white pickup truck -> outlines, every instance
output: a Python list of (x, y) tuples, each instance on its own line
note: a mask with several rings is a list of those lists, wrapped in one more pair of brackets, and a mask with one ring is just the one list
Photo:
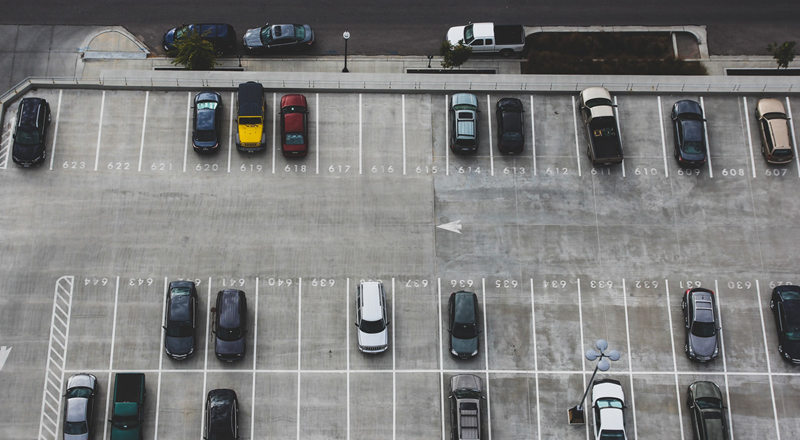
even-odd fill
[(451, 45), (456, 46), (460, 40), (464, 45), (472, 48), (473, 53), (483, 53), (498, 52), (505, 56), (509, 56), (516, 52), (520, 52), (524, 49), (525, 41), (525, 31), (523, 25), (496, 25), (493, 23), (471, 23), (465, 26), (458, 26), (450, 28), (447, 34), (447, 39)]

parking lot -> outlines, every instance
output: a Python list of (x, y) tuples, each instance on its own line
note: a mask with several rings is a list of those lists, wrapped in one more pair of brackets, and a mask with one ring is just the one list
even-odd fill
[[(586, 135), (575, 109), (577, 94), (479, 94), (480, 155), (453, 157), (448, 148), (447, 94), (308, 93), (311, 148), (308, 157), (287, 159), (279, 154), (276, 106), (284, 91), (267, 93), (267, 153), (239, 154), (233, 144), (233, 92), (223, 91), (226, 143), (216, 155), (198, 156), (190, 145), (192, 92), (43, 89), (31, 94), (48, 99), (53, 112), (46, 164), (35, 170), (18, 169), (10, 160), (9, 143), (15, 106), (6, 113), (0, 148), (0, 176), (6, 209), (1, 223), (5, 238), (0, 260), (6, 317), (0, 324), (1, 344), (13, 348), (2, 371), (9, 401), (0, 404), (13, 423), (0, 424), (0, 437), (55, 439), (59, 428), (58, 379), (85, 370), (100, 380), (99, 411), (107, 411), (113, 372), (138, 371), (147, 373), (146, 438), (202, 438), (204, 396), (212, 388), (232, 388), (239, 394), (241, 438), (356, 439), (428, 439), (449, 437), (449, 377), (466, 371), (484, 377), (483, 435), (489, 439), (590, 438), (589, 427), (568, 426), (566, 410), (579, 402), (594, 367), (582, 354), (602, 337), (623, 354), (603, 376), (621, 380), (628, 400), (627, 427), (630, 439), (692, 438), (685, 388), (696, 380), (714, 380), (726, 396), (733, 438), (789, 438), (800, 429), (800, 373), (779, 357), (769, 296), (774, 285), (797, 282), (800, 166), (771, 167), (762, 159), (754, 109), (760, 96), (728, 94), (690, 95), (616, 94), (625, 159), (623, 166), (593, 168), (586, 157)], [(196, 280), (200, 294), (199, 351), (188, 361), (176, 362), (163, 355), (162, 328), (165, 284), (179, 278)], [(701, 285), (717, 292), (724, 346), (718, 361), (693, 364), (683, 355), (682, 292)], [(227, 365), (214, 358), (208, 318), (213, 294), (229, 287), (247, 292), (251, 328), (245, 361)], [(353, 302), (357, 283), (381, 279), (390, 298), (390, 351), (377, 357), (360, 354), (355, 339)], [(681, 170), (674, 161), (670, 107), (679, 99), (697, 99), (705, 108), (711, 160), (700, 170)], [(479, 356), (466, 362), (448, 354), (447, 299), (457, 289), (477, 292), (483, 321)], [(526, 110), (526, 151), (515, 158), (497, 155), (494, 103), (505, 95), (520, 98)], [(778, 96), (790, 110), (800, 106), (797, 96)], [(95, 428), (107, 435), (106, 414), (98, 414)]]

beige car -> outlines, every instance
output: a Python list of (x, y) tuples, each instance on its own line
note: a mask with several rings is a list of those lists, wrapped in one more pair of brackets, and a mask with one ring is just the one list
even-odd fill
[(793, 158), (793, 152), (790, 140), (788, 119), (786, 113), (783, 103), (776, 99), (766, 98), (758, 101), (756, 109), (756, 116), (759, 126), (761, 135), (762, 145), (761, 151), (768, 163), (775, 164), (785, 164), (790, 162)]

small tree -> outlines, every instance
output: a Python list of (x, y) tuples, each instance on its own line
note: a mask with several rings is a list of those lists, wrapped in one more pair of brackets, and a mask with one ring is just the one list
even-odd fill
[(170, 53), (175, 55), (175, 59), (172, 62), (173, 65), (182, 65), (189, 70), (211, 70), (216, 64), (216, 51), (211, 42), (202, 38), (196, 27), (179, 38), (174, 41), (175, 49)]
[(453, 46), (448, 40), (445, 40), (440, 47), (440, 54), (443, 58), (441, 65), (442, 67), (451, 69), (463, 65), (469, 58), (472, 53), (472, 48), (463, 44), (463, 40), (459, 40), (457, 45)]
[(779, 45), (774, 42), (767, 45), (767, 50), (775, 59), (778, 65), (778, 69), (782, 68), (788, 68), (788, 64), (794, 59), (796, 42), (794, 41), (787, 41)]

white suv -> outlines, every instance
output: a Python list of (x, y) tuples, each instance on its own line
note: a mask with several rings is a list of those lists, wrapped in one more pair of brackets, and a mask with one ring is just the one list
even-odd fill
[(358, 285), (356, 300), (356, 322), (359, 351), (366, 353), (381, 353), (388, 349), (388, 321), (386, 297), (382, 283), (369, 281)]
[(595, 440), (627, 440), (625, 429), (625, 398), (623, 389), (619, 381), (611, 379), (594, 380), (592, 387), (592, 401), (594, 429)]

